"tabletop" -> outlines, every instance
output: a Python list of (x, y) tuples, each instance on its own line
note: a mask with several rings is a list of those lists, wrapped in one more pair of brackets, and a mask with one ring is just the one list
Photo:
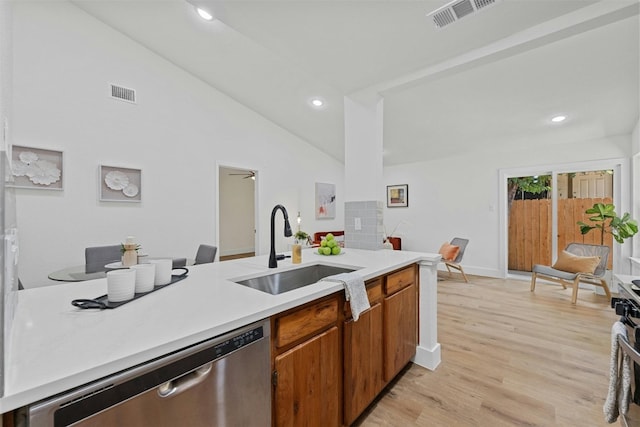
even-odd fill
[[(74, 282), (105, 278), (108, 271), (127, 267), (118, 266), (113, 263), (111, 263), (104, 265), (78, 265), (66, 268), (49, 273), (48, 278), (55, 281)], [(187, 265), (194, 265), (194, 259), (163, 257), (173, 259), (173, 267), (175, 268)], [(147, 258), (147, 260), (154, 259), (161, 259), (162, 257), (155, 257), (151, 258)]]

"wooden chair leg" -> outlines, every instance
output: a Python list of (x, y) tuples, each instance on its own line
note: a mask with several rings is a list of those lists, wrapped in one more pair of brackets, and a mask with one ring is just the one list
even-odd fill
[(449, 277), (452, 277), (452, 273), (450, 267), (448, 263), (445, 263), (445, 265), (449, 273)]
[(468, 283), (468, 280), (466, 274), (464, 272), (462, 267), (460, 266), (459, 265), (459, 269), (463, 277), (465, 282)]
[(579, 283), (579, 277), (577, 277), (573, 282), (573, 288), (571, 302), (574, 306), (577, 302), (577, 298)]
[(608, 299), (611, 300), (611, 294), (607, 283), (605, 279), (600, 279), (602, 286)]
[(533, 272), (531, 278), (531, 282), (530, 291), (533, 292), (534, 292), (536, 283), (537, 275), (537, 273), (535, 272)]

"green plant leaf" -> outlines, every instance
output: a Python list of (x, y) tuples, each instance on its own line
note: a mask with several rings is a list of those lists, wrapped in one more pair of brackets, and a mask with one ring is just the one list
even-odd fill
[(588, 224), (580, 223), (580, 230), (582, 235), (584, 235), (586, 234), (593, 229), (597, 227), (586, 225)]
[(618, 243), (623, 243), (626, 238), (630, 238), (638, 232), (638, 225), (636, 221), (631, 218), (629, 213), (624, 213), (622, 217), (618, 217), (613, 204), (596, 203), (592, 207), (587, 209), (585, 213), (591, 215), (588, 220), (597, 223), (592, 226), (588, 225), (581, 221), (577, 222), (583, 235), (589, 233), (591, 230), (596, 228), (600, 230), (601, 244), (604, 242), (604, 233), (610, 233)]

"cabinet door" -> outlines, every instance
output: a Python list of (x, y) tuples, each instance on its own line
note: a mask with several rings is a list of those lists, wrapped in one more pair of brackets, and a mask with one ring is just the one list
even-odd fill
[(411, 284), (398, 292), (384, 299), (384, 330), (385, 342), (384, 346), (385, 356), (385, 381), (390, 381), (410, 360), (415, 355), (417, 344), (417, 303), (416, 284)]
[(275, 398), (274, 406), (276, 426), (306, 426), (331, 427), (340, 425), (341, 370), (339, 334), (338, 327), (334, 326), (328, 330), (308, 340), (275, 358), (275, 369), (277, 373), (277, 383), (274, 394)]
[(368, 310), (360, 315), (359, 319), (356, 323), (351, 319), (344, 324), (344, 419), (346, 425), (352, 424), (355, 420), (373, 400), (384, 387), (383, 372), (382, 304), (376, 303)]

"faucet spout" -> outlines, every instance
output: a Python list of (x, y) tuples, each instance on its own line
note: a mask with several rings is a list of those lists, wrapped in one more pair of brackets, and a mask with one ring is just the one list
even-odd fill
[(271, 223), (270, 236), (271, 238), (270, 247), (269, 268), (277, 268), (277, 263), (275, 249), (275, 234), (274, 230), (275, 224), (275, 216), (277, 211), (280, 210), (282, 211), (284, 218), (284, 236), (289, 238), (292, 234), (287, 211), (285, 207), (281, 205), (276, 205), (273, 209), (271, 215)]

